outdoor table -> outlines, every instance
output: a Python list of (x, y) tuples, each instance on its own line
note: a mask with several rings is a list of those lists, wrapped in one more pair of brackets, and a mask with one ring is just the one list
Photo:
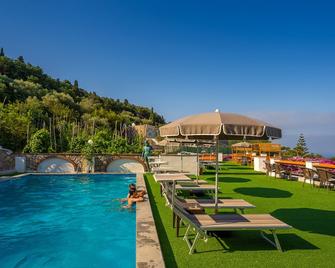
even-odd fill
[(275, 164), (276, 163), (284, 165), (302, 166), (305, 166), (306, 165), (305, 162), (301, 161), (297, 161), (283, 160), (275, 160)]
[(313, 166), (317, 168), (320, 167), (318, 168), (333, 169), (335, 170), (335, 166), (334, 164), (320, 163), (313, 163)]
[[(275, 163), (276, 163), (288, 166), (292, 166), (305, 167), (306, 165), (306, 163), (302, 161), (298, 161), (282, 160), (276, 160)], [(315, 163), (314, 161), (313, 166), (314, 168), (318, 168), (327, 169), (331, 170), (331, 172), (335, 171), (335, 166), (334, 164), (322, 163)]]

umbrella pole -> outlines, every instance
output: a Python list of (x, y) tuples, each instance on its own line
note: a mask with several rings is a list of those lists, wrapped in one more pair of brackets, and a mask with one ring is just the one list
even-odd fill
[(197, 154), (197, 171), (196, 176), (197, 174), (196, 178), (196, 182), (198, 185), (199, 171), (199, 165), (200, 167), (199, 162), (199, 150), (198, 141), (196, 142)]
[(180, 167), (180, 171), (182, 174), (183, 170), (183, 159), (182, 152), (182, 148), (181, 146), (180, 157), (181, 164)]
[(218, 159), (219, 143), (219, 141), (218, 137), (215, 137), (216, 145), (216, 168), (215, 185), (215, 211), (217, 211), (218, 201), (218, 174), (219, 170)]

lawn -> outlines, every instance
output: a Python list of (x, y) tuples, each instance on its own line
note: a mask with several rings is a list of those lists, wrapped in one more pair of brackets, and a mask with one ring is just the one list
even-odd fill
[[(309, 185), (303, 186), (301, 182), (289, 181), (281, 179), (275, 179), (256, 172), (249, 168), (236, 165), (232, 163), (226, 163), (221, 168), (220, 180), (221, 198), (241, 198), (255, 205), (255, 209), (246, 210), (246, 213), (269, 213), (294, 227), (292, 230), (278, 231), (278, 237), (285, 252), (279, 252), (259, 236), (259, 231), (240, 231), (223, 233), (217, 238), (210, 238), (207, 243), (199, 240), (196, 254), (188, 255), (188, 247), (182, 238), (185, 228), (181, 230), (180, 237), (176, 237), (175, 231), (172, 227), (172, 213), (170, 208), (166, 207), (164, 198), (160, 196), (159, 187), (150, 174), (145, 175), (152, 208), (165, 262), (167, 267), (282, 267), (335, 267), (335, 191), (328, 191), (324, 189), (313, 188)], [(208, 171), (200, 177), (214, 184), (214, 171)]]

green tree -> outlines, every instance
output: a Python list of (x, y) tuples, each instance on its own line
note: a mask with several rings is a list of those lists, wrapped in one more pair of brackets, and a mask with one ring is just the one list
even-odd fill
[(27, 129), (29, 125), (30, 120), (28, 114), (23, 112), (21, 106), (15, 103), (13, 104), (3, 105), (3, 103), (0, 103), (0, 144), (5, 147), (13, 150), (14, 151), (19, 151), (23, 148), (26, 143), (27, 139)]
[(24, 63), (24, 57), (23, 56), (20, 56), (17, 58), (18, 60), (19, 61), (22, 63)]
[(295, 150), (291, 148), (286, 146), (282, 146), (281, 149), (281, 153), (284, 158), (288, 158), (295, 157), (297, 154)]
[(107, 130), (100, 130), (102, 131), (98, 131), (92, 138), (93, 143), (95, 148), (95, 152), (100, 153), (106, 153), (109, 147), (111, 146), (112, 142), (112, 137), (111, 133)]
[(304, 157), (308, 155), (309, 153), (309, 151), (303, 134), (299, 134), (301, 135), (299, 137), (297, 143), (294, 149), (297, 155), (297, 156)]
[(39, 130), (33, 134), (25, 148), (24, 147), (24, 152), (37, 153), (45, 153), (50, 151), (50, 137), (49, 132), (45, 129), (41, 129)]
[(79, 92), (79, 85), (78, 80), (74, 80), (74, 84), (73, 85), (72, 90), (74, 94), (75, 97)]
[(155, 115), (153, 107), (151, 107), (150, 115), (149, 119), (151, 122), (151, 124), (155, 124)]
[(5, 56), (4, 51), (4, 49), (2, 47), (0, 51), (0, 56)]
[[(33, 133), (45, 128), (49, 131), (51, 148), (56, 152), (74, 151), (79, 152), (83, 145), (83, 139), (76, 139), (77, 134), (96, 139), (98, 151), (125, 152), (131, 152), (138, 151), (138, 142), (126, 128), (132, 124), (154, 124), (158, 125), (164, 123), (164, 118), (156, 113), (153, 109), (132, 104), (126, 99), (122, 101), (99, 96), (94, 92), (89, 92), (79, 87), (78, 81), (71, 82), (67, 80), (54, 79), (44, 72), (42, 68), (25, 62), (23, 56), (13, 59), (5, 56), (2, 48), (0, 56), (0, 144), (15, 151), (21, 151), (29, 142)], [(103, 135), (102, 131), (106, 131), (113, 135)]]
[(70, 152), (73, 153), (82, 153), (87, 145), (89, 138), (87, 135), (81, 134), (73, 138), (70, 143)]

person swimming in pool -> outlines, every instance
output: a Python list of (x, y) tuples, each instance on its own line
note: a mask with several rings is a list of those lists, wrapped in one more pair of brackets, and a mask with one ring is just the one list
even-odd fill
[(133, 204), (137, 202), (141, 202), (144, 201), (144, 196), (146, 193), (146, 191), (145, 190), (137, 191), (136, 186), (136, 185), (132, 183), (133, 184), (129, 184), (129, 191), (127, 197), (121, 200), (123, 202), (128, 202), (128, 205), (122, 206), (125, 208), (131, 208)]

